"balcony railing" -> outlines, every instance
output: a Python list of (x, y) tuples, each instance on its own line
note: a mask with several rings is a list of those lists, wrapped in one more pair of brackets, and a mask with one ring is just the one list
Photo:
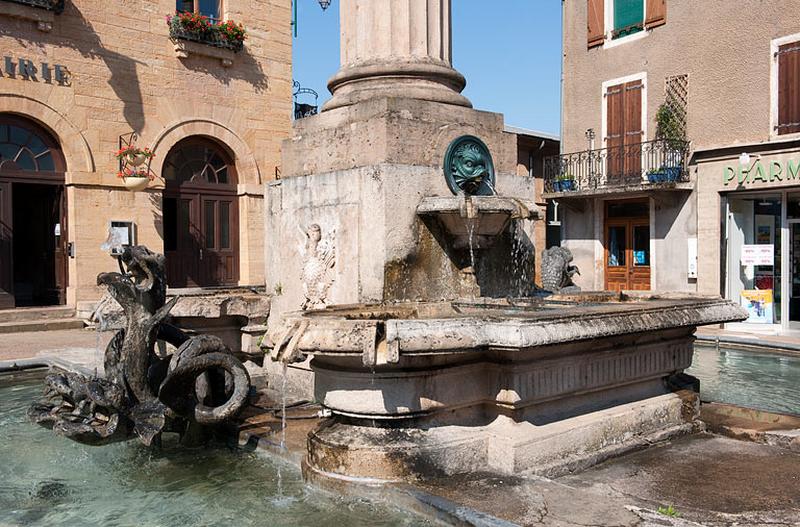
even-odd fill
[(689, 143), (685, 141), (656, 140), (636, 144), (578, 152), (544, 158), (544, 187), (546, 193), (557, 193), (580, 192), (584, 193), (609, 192), (643, 186), (665, 187), (677, 183), (690, 181), (687, 167), (689, 148)]
[(65, 0), (4, 0), (13, 3), (25, 5), (46, 10), (59, 14), (64, 11), (65, 4)]
[[(242, 51), (244, 42), (235, 42), (231, 41), (221, 36), (218, 32), (213, 30), (207, 31), (191, 31), (183, 29), (175, 25), (170, 25), (170, 37), (174, 39), (180, 39), (199, 43), (215, 47), (232, 50), (236, 52)], [(208, 17), (212, 26), (219, 24), (220, 20)]]

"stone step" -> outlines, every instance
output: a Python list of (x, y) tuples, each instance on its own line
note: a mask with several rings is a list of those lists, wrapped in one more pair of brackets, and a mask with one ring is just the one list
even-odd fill
[(74, 318), (49, 319), (26, 321), (22, 321), (4, 322), (0, 323), (0, 334), (18, 333), (27, 332), (38, 332), (62, 330), (77, 329), (81, 329), (85, 327), (83, 319)]
[(0, 310), (0, 324), (16, 322), (25, 322), (73, 318), (75, 315), (75, 308), (67, 306), (53, 306), (51, 307), (18, 308), (14, 309)]

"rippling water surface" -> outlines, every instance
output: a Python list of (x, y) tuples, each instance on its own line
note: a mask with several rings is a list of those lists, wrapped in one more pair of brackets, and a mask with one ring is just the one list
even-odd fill
[(698, 346), (695, 350), (693, 364), (686, 372), (700, 379), (701, 393), (702, 400), (728, 403), (755, 409), (781, 413), (800, 414), (800, 358), (776, 355), (760, 354), (731, 350), (702, 347)]
[(41, 392), (42, 375), (0, 375), (0, 525), (137, 527), (252, 526), (379, 526), (430, 525), (420, 518), (386, 506), (324, 494), (304, 484), (298, 468), (264, 454), (250, 453), (222, 446), (189, 450), (166, 446), (160, 451), (149, 450), (135, 441), (100, 447), (84, 446), (56, 436), (50, 431), (28, 422), (25, 413), (27, 407)]

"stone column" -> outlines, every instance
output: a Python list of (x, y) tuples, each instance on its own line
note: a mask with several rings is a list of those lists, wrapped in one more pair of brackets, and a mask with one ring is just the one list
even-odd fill
[(425, 100), (470, 107), (471, 103), (461, 93), (466, 84), (465, 78), (451, 66), (451, 0), (341, 0), (340, 7), (341, 43), (341, 69), (329, 80), (328, 87), (334, 97), (322, 109), (328, 110), (379, 97), (399, 97)]

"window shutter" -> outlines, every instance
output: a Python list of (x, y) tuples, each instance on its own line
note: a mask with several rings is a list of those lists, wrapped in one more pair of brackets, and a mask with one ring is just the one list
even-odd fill
[(654, 28), (662, 25), (666, 23), (666, 0), (647, 0), (645, 27), (648, 29)]
[(624, 85), (618, 85), (607, 88), (606, 96), (607, 112), (606, 143), (606, 147), (610, 148), (622, 146), (624, 139), (624, 118), (625, 114), (624, 107)]
[(588, 47), (591, 48), (602, 44), (604, 40), (605, 29), (604, 28), (604, 0), (587, 0), (588, 14)]
[(786, 134), (800, 132), (800, 41), (779, 47), (778, 55), (778, 121), (777, 134)]
[(624, 142), (626, 145), (639, 143), (643, 141), (642, 132), (642, 96), (643, 86), (641, 81), (634, 81), (625, 84), (624, 95), (624, 120), (625, 138)]

